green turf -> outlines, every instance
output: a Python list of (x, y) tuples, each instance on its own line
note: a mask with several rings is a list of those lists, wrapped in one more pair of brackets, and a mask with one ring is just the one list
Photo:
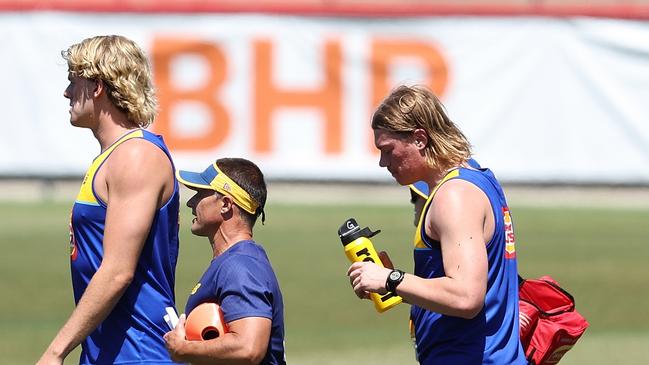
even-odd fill
[[(286, 344), (289, 364), (373, 364), (386, 361), (396, 364), (415, 364), (407, 331), (408, 306), (402, 305), (383, 314), (376, 314), (370, 301), (356, 300), (345, 275), (348, 264), (335, 231), (347, 217), (356, 217), (360, 224), (383, 232), (372, 240), (378, 249), (387, 250), (398, 267), (411, 270), (412, 209), (406, 204), (401, 206), (270, 205), (266, 225), (256, 227), (256, 239), (265, 245), (278, 275), (285, 298)], [(646, 310), (649, 306), (649, 266), (645, 263), (649, 255), (649, 210), (579, 209), (513, 207), (520, 272), (529, 278), (549, 273), (576, 297), (577, 307), (592, 324), (584, 337), (561, 363), (565, 365), (602, 363), (637, 364), (649, 359), (649, 316)], [(69, 204), (49, 203), (4, 203), (0, 204), (0, 288), (3, 294), (0, 303), (0, 356), (3, 364), (26, 364), (34, 362), (73, 308), (68, 263), (68, 237)], [(177, 272), (177, 299), (179, 308), (183, 307), (188, 294), (210, 259), (210, 249), (205, 239), (193, 237), (188, 231), (189, 211), (185, 208), (182, 212), (181, 252)], [(78, 351), (70, 356), (68, 363), (76, 363)]]

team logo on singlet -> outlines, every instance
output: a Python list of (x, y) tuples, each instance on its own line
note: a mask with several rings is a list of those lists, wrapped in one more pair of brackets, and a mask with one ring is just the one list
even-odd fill
[(201, 286), (201, 283), (200, 282), (195, 285), (195, 286), (192, 290), (190, 294), (191, 295), (195, 294)]
[(512, 221), (510, 213), (508, 207), (503, 207), (504, 226), (505, 234), (505, 259), (512, 259), (516, 257), (515, 246), (515, 239)]

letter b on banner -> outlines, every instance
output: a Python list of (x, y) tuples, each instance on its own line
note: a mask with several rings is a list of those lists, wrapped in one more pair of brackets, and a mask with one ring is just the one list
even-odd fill
[[(230, 118), (225, 107), (216, 100), (217, 90), (224, 82), (227, 70), (226, 58), (220, 48), (214, 44), (194, 39), (166, 38), (156, 38), (153, 43), (152, 56), (156, 84), (160, 91), (158, 95), (160, 106), (159, 114), (153, 126), (156, 131), (164, 135), (167, 143), (172, 149), (193, 150), (200, 150), (213, 149), (223, 142), (229, 133), (230, 129)], [(208, 111), (206, 128), (195, 135), (184, 135), (174, 128), (173, 111), (183, 103), (190, 103), (194, 105), (200, 105), (202, 110)], [(194, 56), (203, 61), (207, 66), (206, 74), (201, 79), (201, 84), (190, 88), (186, 85), (177, 85), (173, 83), (174, 61), (181, 56)]]

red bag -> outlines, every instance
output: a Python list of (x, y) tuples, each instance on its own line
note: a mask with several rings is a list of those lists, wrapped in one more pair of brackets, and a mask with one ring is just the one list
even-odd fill
[(538, 279), (523, 279), (519, 277), (519, 313), (521, 342), (527, 359), (531, 365), (556, 365), (566, 352), (571, 349), (590, 324), (576, 311), (574, 297), (560, 287), (558, 283), (549, 276), (544, 276)]

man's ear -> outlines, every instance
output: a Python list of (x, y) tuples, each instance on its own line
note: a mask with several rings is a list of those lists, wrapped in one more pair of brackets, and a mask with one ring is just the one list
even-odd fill
[(428, 137), (424, 129), (422, 129), (418, 128), (413, 131), (413, 135), (414, 143), (417, 148), (421, 149), (425, 148), (428, 144)]
[(231, 197), (227, 195), (223, 195), (222, 199), (222, 205), (219, 211), (223, 214), (227, 213), (232, 210), (234, 202), (233, 201)]
[(94, 82), (95, 85), (93, 91), (93, 95), (95, 98), (100, 96), (101, 94), (106, 92), (106, 85), (104, 81), (100, 79), (94, 80)]

